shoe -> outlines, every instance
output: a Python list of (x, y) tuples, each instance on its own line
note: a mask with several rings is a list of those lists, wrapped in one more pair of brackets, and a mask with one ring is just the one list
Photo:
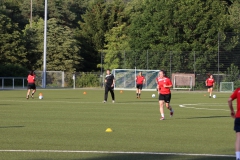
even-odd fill
[(33, 95), (31, 95), (31, 98), (34, 99)]
[(170, 111), (170, 117), (172, 117), (174, 112), (174, 110)]
[(166, 118), (162, 117), (161, 116), (160, 120), (164, 120)]
[(27, 95), (26, 99), (29, 99), (29, 95)]
[(105, 99), (103, 102), (104, 103), (106, 103)]
[(138, 99), (140, 97), (137, 96), (136, 98)]
[(208, 97), (211, 98), (211, 96)]
[(112, 102), (113, 103), (115, 103), (114, 99)]

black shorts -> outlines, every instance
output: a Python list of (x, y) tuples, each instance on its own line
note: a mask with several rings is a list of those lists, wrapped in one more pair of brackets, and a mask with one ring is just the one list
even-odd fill
[(36, 89), (36, 87), (35, 83), (28, 83), (27, 86), (28, 89)]
[(136, 88), (142, 90), (143, 85), (141, 84), (137, 84)]
[(159, 94), (159, 100), (164, 100), (165, 103), (170, 103), (171, 97), (171, 93), (169, 94)]
[(234, 129), (236, 132), (240, 132), (240, 118), (235, 118), (234, 125)]
[(213, 88), (213, 86), (207, 86), (207, 88)]

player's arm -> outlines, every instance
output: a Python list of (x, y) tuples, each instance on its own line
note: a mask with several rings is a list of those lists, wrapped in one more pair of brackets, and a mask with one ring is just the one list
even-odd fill
[(171, 88), (172, 86), (172, 82), (169, 80), (166, 85), (165, 83), (164, 86), (166, 88)]
[(144, 85), (146, 81), (145, 77), (144, 76), (143, 83)]
[(114, 87), (115, 81), (115, 79), (113, 79), (113, 82), (111, 86)]
[(232, 103), (233, 99), (230, 97), (228, 100), (228, 105), (230, 109), (230, 111), (231, 117), (235, 118), (235, 112), (233, 108), (233, 104)]
[(206, 87), (207, 85), (208, 78), (205, 82)]

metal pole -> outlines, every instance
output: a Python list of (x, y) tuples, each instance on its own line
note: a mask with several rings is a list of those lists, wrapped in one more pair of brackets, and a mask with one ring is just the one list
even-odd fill
[(31, 7), (30, 16), (30, 28), (32, 28), (32, 0), (31, 1), (31, 5), (30, 9)]
[(220, 46), (219, 37), (220, 35), (218, 31), (218, 72), (217, 85), (218, 83), (217, 91), (219, 91), (219, 86), (220, 88), (219, 83), (220, 85), (219, 78), (219, 61), (220, 57), (219, 59), (220, 55), (219, 53), (220, 51), (219, 52), (220, 48), (219, 44)]
[(46, 0), (45, 1), (45, 14), (44, 29), (44, 48), (43, 63), (43, 82), (42, 87), (45, 88), (46, 88), (46, 60), (47, 44), (47, 5), (48, 1)]

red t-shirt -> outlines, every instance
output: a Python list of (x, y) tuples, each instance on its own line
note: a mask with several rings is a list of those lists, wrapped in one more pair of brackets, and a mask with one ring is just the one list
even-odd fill
[(207, 86), (213, 86), (214, 81), (215, 82), (213, 78), (208, 78), (206, 81)]
[(28, 75), (27, 79), (28, 83), (35, 83), (35, 75)]
[(159, 77), (158, 80), (158, 85), (159, 89), (158, 89), (160, 94), (170, 94), (171, 92), (169, 87), (164, 87), (164, 85), (168, 85), (166, 86), (172, 85), (172, 83), (170, 79), (166, 77), (162, 78)]
[(136, 83), (139, 84), (143, 84), (145, 77), (143, 76), (137, 76), (136, 79)]
[(235, 116), (236, 118), (240, 118), (240, 88), (237, 88), (232, 94), (230, 97), (232, 100), (237, 99), (237, 111)]

